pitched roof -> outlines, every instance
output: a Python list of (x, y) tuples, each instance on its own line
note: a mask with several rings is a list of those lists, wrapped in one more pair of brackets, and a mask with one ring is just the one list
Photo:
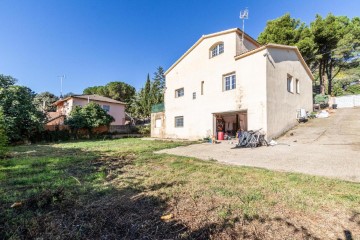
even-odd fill
[(297, 55), (300, 61), (308, 74), (313, 81), (314, 79), (314, 77), (310, 69), (303, 58), (300, 52), (296, 46), (292, 46), (284, 45), (270, 43), (266, 45), (260, 47), (241, 54), (236, 56), (235, 55), (235, 60), (239, 60), (240, 59), (256, 53), (268, 48), (273, 48), (289, 50), (294, 50)]
[[(165, 75), (169, 72), (183, 59), (197, 46), (205, 39), (222, 35), (234, 32), (241, 34), (243, 33), (239, 28), (234, 28), (226, 30), (206, 35), (204, 35), (189, 49), (165, 72)], [(261, 45), (254, 39), (250, 36), (248, 34), (244, 33), (244, 37), (246, 39), (258, 47)]]
[(105, 102), (114, 103), (126, 105), (126, 103), (119, 101), (106, 97), (94, 94), (89, 95), (83, 94), (85, 95), (76, 95), (70, 96), (64, 99), (59, 100), (53, 104), (55, 105), (59, 104), (58, 103), (66, 101), (71, 98), (77, 98), (96, 101), (100, 101)]

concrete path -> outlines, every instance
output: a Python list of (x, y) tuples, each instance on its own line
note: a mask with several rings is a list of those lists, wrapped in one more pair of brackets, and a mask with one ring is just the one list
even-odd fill
[(158, 152), (184, 156), (194, 157), (205, 160), (213, 159), (225, 163), (237, 165), (257, 167), (280, 171), (295, 172), (337, 178), (352, 181), (360, 182), (360, 108), (352, 108), (350, 109), (338, 109), (326, 119), (317, 119), (311, 120), (307, 123), (302, 123), (277, 140), (281, 144), (271, 147), (262, 147), (254, 149), (231, 149), (235, 146), (224, 140), (221, 144), (197, 144), (188, 146), (162, 150)]

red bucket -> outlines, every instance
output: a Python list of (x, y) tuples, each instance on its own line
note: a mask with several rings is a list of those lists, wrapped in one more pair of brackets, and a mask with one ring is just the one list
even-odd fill
[(224, 132), (218, 132), (218, 140), (224, 140)]

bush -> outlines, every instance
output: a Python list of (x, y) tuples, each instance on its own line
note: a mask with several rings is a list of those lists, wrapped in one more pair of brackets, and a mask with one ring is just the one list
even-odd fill
[(352, 85), (347, 87), (346, 92), (350, 94), (360, 94), (360, 85), (356, 84), (358, 85)]
[(0, 129), (0, 159), (5, 157), (8, 149), (7, 146), (7, 137), (4, 130), (2, 129)]
[(150, 125), (144, 125), (142, 126), (138, 126), (138, 133), (142, 134), (143, 135), (150, 135)]
[(327, 95), (318, 94), (317, 96), (316, 94), (314, 99), (316, 104), (328, 104), (329, 98), (329, 96)]

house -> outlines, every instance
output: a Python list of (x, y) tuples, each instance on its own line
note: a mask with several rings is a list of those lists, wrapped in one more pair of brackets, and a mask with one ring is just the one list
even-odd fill
[(56, 105), (56, 112), (48, 112), (48, 121), (46, 124), (47, 126), (56, 125), (64, 125), (64, 121), (71, 111), (75, 106), (84, 106), (90, 102), (94, 102), (100, 105), (104, 110), (108, 112), (108, 114), (114, 117), (115, 121), (110, 124), (113, 125), (125, 125), (125, 108), (126, 104), (122, 102), (109, 98), (97, 95), (74, 95), (64, 99), (60, 99), (53, 104)]
[(312, 86), (313, 76), (301, 55), (297, 47), (273, 44), (262, 46), (252, 38), (239, 29), (236, 28), (203, 36), (188, 50), (165, 72), (166, 86), (163, 111), (152, 113), (152, 137), (168, 138), (201, 139), (212, 135), (217, 136), (219, 132), (225, 132), (234, 137), (238, 129), (251, 130), (263, 129), (268, 139), (278, 137), (298, 123), (296, 117), (298, 108), (312, 111), (313, 102), (312, 97)]

